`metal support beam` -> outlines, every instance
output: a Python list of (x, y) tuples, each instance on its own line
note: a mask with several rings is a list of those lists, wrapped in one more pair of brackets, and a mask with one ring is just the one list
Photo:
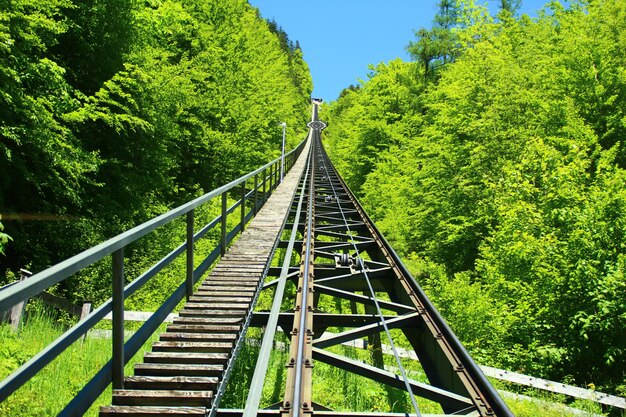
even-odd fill
[[(351, 371), (356, 374), (391, 386), (400, 389), (405, 389), (405, 382), (401, 376), (395, 374), (355, 360), (328, 352), (318, 348), (313, 348), (313, 356), (316, 360)], [(412, 380), (408, 380), (408, 382), (414, 392), (422, 397), (448, 406), (454, 408), (458, 411), (471, 409), (473, 403), (470, 399), (451, 392), (446, 391), (433, 386)]]
[(113, 300), (112, 323), (112, 382), (114, 390), (123, 388), (124, 376), (124, 366), (125, 362), (124, 353), (124, 249), (119, 249), (112, 254), (112, 263), (113, 267), (112, 274), (112, 296)]

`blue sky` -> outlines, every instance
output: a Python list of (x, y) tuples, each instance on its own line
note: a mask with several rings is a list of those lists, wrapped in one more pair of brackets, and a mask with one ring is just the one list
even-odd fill
[[(410, 59), (404, 48), (414, 37), (414, 31), (422, 27), (430, 27), (436, 11), (436, 0), (320, 0), (313, 1), (293, 0), (248, 0), (252, 5), (259, 8), (263, 17), (269, 19), (274, 18), (293, 41), (299, 41), (312, 74), (314, 85), (313, 97), (320, 97), (328, 101), (336, 99), (341, 90), (351, 84), (357, 84), (359, 79), (367, 79), (368, 65), (389, 61), (398, 57), (405, 59)], [(523, 0), (520, 12), (534, 16), (547, 0)], [(496, 1), (492, 0), (488, 2), (491, 8), (496, 7)]]

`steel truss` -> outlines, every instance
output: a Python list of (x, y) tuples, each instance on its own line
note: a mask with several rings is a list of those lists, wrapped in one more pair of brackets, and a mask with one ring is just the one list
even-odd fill
[[(315, 401), (311, 388), (314, 362), (319, 361), (408, 392), (412, 406), (411, 415), (421, 415), (416, 396), (439, 403), (444, 415), (508, 416), (512, 414), (372, 222), (336, 171), (321, 144), (321, 130), (311, 129), (312, 144), (306, 168), (295, 196), (283, 235), (289, 234), (289, 238), (279, 241), (278, 248), (284, 249), (282, 267), (271, 267), (262, 290), (275, 289), (272, 311), (255, 313), (251, 325), (265, 327), (261, 350), (245, 410), (220, 410), (220, 415), (246, 416), (265, 415), (297, 416), (304, 415), (342, 415), (365, 416), (406, 414), (352, 413), (335, 413)], [(273, 410), (259, 410), (260, 396), (275, 333), (278, 326), (291, 337), (284, 401), (273, 406)], [(392, 329), (396, 338), (399, 330), (413, 348), (430, 383), (426, 384), (408, 378), (391, 335)], [(366, 337), (373, 349), (372, 366), (331, 352), (327, 348)], [(340, 314), (321, 311), (319, 302), (321, 296), (329, 296), (350, 304), (351, 314)], [(288, 311), (280, 311), (287, 281), (293, 282), (297, 288), (294, 308)], [(382, 350), (384, 344), (394, 354), (399, 373), (384, 369)], [(333, 334), (324, 333), (330, 328), (350, 328)], [(317, 121), (317, 104), (314, 103), (313, 121)], [(291, 261), (299, 254), (299, 265)]]

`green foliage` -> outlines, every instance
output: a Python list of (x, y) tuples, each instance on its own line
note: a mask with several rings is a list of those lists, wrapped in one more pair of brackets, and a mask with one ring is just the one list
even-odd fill
[[(34, 273), (233, 179), (279, 155), (281, 139), (280, 122), (288, 122), (288, 147), (293, 147), (304, 135), (312, 84), (301, 50), (281, 31), (264, 21), (246, 1), (155, 0), (151, 1), (16, 0), (0, 5), (0, 170), (0, 208), (12, 216), (2, 221), (7, 233), (0, 235), (1, 248), (7, 255), (0, 258), (0, 271), (16, 270), (29, 264)], [(54, 289), (72, 300), (88, 299), (96, 303), (109, 297), (108, 260)], [(147, 238), (127, 252), (127, 262), (137, 274), (162, 250), (152, 250), (149, 245), (178, 234), (170, 230), (151, 240)]]
[[(0, 404), (0, 415), (29, 417), (57, 415), (92, 377), (96, 371), (109, 361), (111, 354), (111, 340), (94, 332), (84, 340), (75, 343), (5, 401)], [(39, 304), (30, 303), (27, 319), (16, 332), (7, 324), (0, 324), (0, 380), (5, 378), (63, 333), (66, 329), (58, 323), (58, 319)], [(92, 417), (97, 416), (101, 405), (110, 404), (111, 388), (109, 387), (98, 399), (85, 415)], [(132, 373), (133, 365), (138, 362), (156, 339), (153, 336), (127, 364), (125, 370), (126, 374)]]
[(10, 240), (12, 240), (10, 236), (2, 232), (3, 229), (4, 231), (4, 227), (1, 222), (0, 224), (0, 255), (4, 255), (4, 250)]
[(423, 59), (408, 63), (396, 62), (378, 66), (361, 88), (349, 91), (328, 109), (327, 143), (337, 166), (397, 250), (411, 257), (424, 286), (462, 339), (482, 362), (560, 380), (570, 378), (583, 386), (591, 382), (615, 393), (623, 389), (624, 362), (619, 360), (625, 350), (624, 234), (626, 230), (624, 143), (624, 62), (615, 57), (624, 56), (626, 1), (575, 3), (567, 10), (557, 3), (535, 20), (501, 15), (498, 23), (470, 1), (461, 2), (454, 33), (460, 49), (454, 61), (439, 70), (436, 80), (423, 73)]

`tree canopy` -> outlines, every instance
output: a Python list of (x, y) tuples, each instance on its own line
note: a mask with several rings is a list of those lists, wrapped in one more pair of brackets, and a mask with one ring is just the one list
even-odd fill
[(187, 200), (231, 180), (279, 155), (282, 135), (279, 122), (287, 122), (289, 146), (295, 145), (304, 135), (312, 83), (302, 52), (274, 23), (266, 22), (246, 0), (152, 0), (148, 1), (122, 0), (13, 0), (0, 5), (0, 204), (2, 216), (0, 230), (0, 268), (4, 271), (27, 267), (38, 271)]
[(369, 79), (359, 88), (348, 89), (323, 115), (329, 120), (326, 144), (340, 171), (394, 247), (402, 252), (440, 309), (479, 362), (594, 386), (624, 395), (626, 343), (626, 229), (625, 96), (626, 0), (575, 2), (568, 9), (555, 2), (535, 19), (499, 13), (497, 20), (471, 1), (459, 1), (458, 25), (451, 30), (458, 48), (455, 60), (437, 65), (435, 78), (423, 66), (432, 53), (416, 45), (424, 41), (423, 33), (411, 47), (423, 52), (425, 57), (414, 54), (415, 62), (394, 61), (373, 67)]

